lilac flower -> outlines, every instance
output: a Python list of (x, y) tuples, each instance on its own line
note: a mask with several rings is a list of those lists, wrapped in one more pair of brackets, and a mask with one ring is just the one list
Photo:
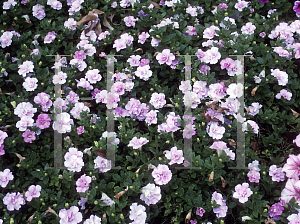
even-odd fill
[(155, 37), (150, 37), (152, 38), (151, 43), (152, 48), (153, 47), (157, 47), (160, 41), (161, 43), (161, 40), (157, 39), (153, 38)]
[(150, 77), (151, 77), (153, 72), (150, 70), (150, 66), (148, 65), (146, 65), (142, 67), (139, 66), (135, 72), (134, 74), (138, 77), (146, 81), (148, 81)]
[(19, 69), (18, 71), (19, 75), (23, 75), (21, 76), (26, 77), (26, 74), (30, 72), (33, 72), (34, 66), (33, 62), (31, 61), (26, 60), (26, 62), (25, 60), (22, 64), (18, 65)]
[(115, 0), (111, 5), (112, 8), (116, 8), (117, 6), (117, 2)]
[(268, 3), (270, 1), (268, 0), (259, 0), (259, 4)]
[(0, 156), (4, 155), (5, 154), (4, 145), (0, 145)]
[(41, 129), (45, 129), (49, 127), (50, 125), (51, 118), (47, 115), (49, 114), (39, 114), (37, 119), (36, 122), (36, 126), (40, 128)]
[(136, 19), (132, 16), (127, 16), (123, 19), (125, 23), (125, 25), (128, 27), (132, 27), (130, 26), (134, 27), (135, 26), (135, 22), (138, 20)]
[(278, 93), (277, 93), (275, 97), (278, 99), (281, 99), (279, 98), (283, 97), (287, 100), (290, 101), (292, 96), (292, 93), (286, 90), (287, 89), (283, 89)]
[(80, 172), (82, 168), (84, 165), (83, 158), (83, 154), (82, 152), (77, 150), (77, 148), (71, 147), (67, 153), (66, 153), (64, 157), (65, 159), (64, 165), (66, 166), (69, 171), (78, 172)]
[(117, 48), (116, 49), (117, 52), (121, 50), (126, 48), (126, 43), (124, 39), (117, 39), (114, 41), (113, 48)]
[(272, 181), (281, 182), (279, 181), (284, 181), (285, 179), (285, 173), (281, 170), (283, 169), (282, 167), (278, 167), (275, 165), (271, 165), (269, 169), (269, 174), (272, 178)]
[(99, 218), (99, 217), (95, 215), (91, 215), (90, 218), (85, 220), (83, 224), (101, 224), (101, 218)]
[(40, 53), (38, 48), (35, 49), (34, 48), (30, 54), (33, 55), (31, 54), (37, 55), (41, 54)]
[(244, 203), (248, 201), (248, 199), (253, 193), (249, 187), (249, 184), (247, 183), (243, 183), (242, 185), (240, 184), (236, 185), (235, 188), (235, 192), (233, 194), (233, 198), (239, 199), (239, 201), (240, 203)]
[(69, 15), (73, 15), (77, 12), (80, 11), (81, 7), (82, 7), (81, 4), (82, 2), (83, 4), (84, 0), (76, 0), (72, 2), (71, 6), (68, 11), (69, 13)]
[(292, 56), (292, 54), (293, 53), (289, 52), (281, 47), (272, 47), (274, 48), (274, 52), (278, 54), (279, 56), (288, 58)]
[(183, 151), (181, 150), (177, 150), (177, 147), (175, 146), (170, 149), (170, 151), (165, 150), (164, 153), (167, 159), (172, 160), (167, 164), (171, 165), (176, 163), (177, 164), (182, 164), (184, 160), (183, 153)]
[(82, 50), (78, 51), (76, 51), (74, 57), (76, 59), (81, 60), (85, 60), (86, 58), (86, 53)]
[(217, 27), (213, 25), (207, 28), (203, 31), (203, 38), (209, 39), (213, 39), (215, 35), (216, 36), (220, 36), (214, 31), (218, 30), (219, 31), (221, 30)]
[(69, 18), (68, 20), (64, 22), (64, 27), (69, 29), (72, 30), (76, 30), (76, 25), (77, 21), (73, 18)]
[(191, 139), (194, 134), (195, 136), (196, 132), (196, 130), (195, 132), (196, 128), (195, 125), (189, 124), (185, 126), (183, 132), (183, 138)]
[(253, 132), (256, 134), (258, 134), (259, 127), (255, 121), (249, 120), (245, 122), (242, 124), (242, 131), (249, 131), (247, 127), (247, 124), (250, 124), (253, 129)]
[(216, 47), (212, 47), (212, 48), (206, 51), (204, 55), (204, 56), (201, 61), (205, 63), (216, 64), (217, 64), (218, 60), (221, 58), (221, 54), (219, 53), (219, 49)]
[(18, 3), (14, 0), (9, 0), (3, 3), (3, 9), (6, 10), (10, 9), (10, 6), (13, 5), (13, 7)]
[(84, 126), (81, 126), (77, 128), (77, 134), (80, 135), (84, 133)]
[(157, 124), (157, 112), (160, 112), (157, 110), (152, 110), (146, 114), (146, 117), (145, 122), (149, 125), (153, 124)]
[(197, 207), (197, 209), (196, 214), (200, 216), (201, 217), (204, 215), (205, 211), (202, 207)]
[(243, 25), (241, 29), (242, 33), (242, 34), (247, 35), (255, 34), (254, 33), (255, 28), (256, 30), (256, 26), (250, 22), (247, 22), (244, 26)]
[(278, 85), (280, 85), (285, 86), (288, 82), (288, 74), (286, 72), (282, 71), (281, 71), (278, 69), (271, 69), (271, 75), (277, 78), (278, 80)]
[(70, 91), (66, 98), (68, 102), (69, 101), (71, 103), (77, 103), (79, 99), (79, 97), (75, 92), (71, 91)]
[(37, 96), (34, 97), (34, 102), (37, 104), (42, 106), (42, 111), (47, 112), (52, 105), (52, 101), (50, 99), (50, 95), (43, 92), (39, 93), (38, 92)]
[(248, 168), (251, 170), (261, 171), (260, 170), (259, 166), (258, 168), (259, 164), (259, 161), (255, 160), (253, 162), (248, 164)]
[(192, 35), (197, 36), (197, 32), (195, 31), (195, 27), (193, 26), (187, 26), (187, 31), (186, 32), (188, 36), (194, 36)]
[(39, 4), (34, 5), (32, 8), (34, 18), (35, 17), (40, 20), (42, 20), (46, 15), (45, 10), (42, 8), (43, 6)]
[(55, 31), (51, 31), (53, 32), (47, 32), (49, 33), (45, 36), (44, 41), (45, 45), (47, 43), (51, 43), (54, 39), (55, 41), (56, 35)]
[(7, 193), (5, 197), (3, 199), (3, 204), (7, 205), (7, 208), (9, 211), (18, 210), (22, 207), (20, 206), (25, 204), (25, 201), (22, 194), (18, 192), (19, 193), (12, 192), (14, 193)]
[(85, 209), (85, 203), (87, 202), (87, 198), (81, 197), (80, 201), (78, 203), (79, 207), (80, 205), (82, 210)]
[(219, 8), (224, 10), (228, 8), (228, 6), (224, 3), (220, 3), (218, 7), (219, 7)]
[(261, 174), (257, 171), (255, 170), (250, 170), (247, 175), (249, 179), (250, 183), (251, 182), (259, 183), (260, 175)]
[(190, 220), (190, 224), (197, 224), (197, 221), (195, 220)]
[(124, 94), (125, 94), (125, 92), (126, 84), (122, 82), (118, 82), (120, 81), (116, 82), (112, 85), (111, 90), (112, 92), (116, 93), (120, 96)]
[(115, 202), (103, 192), (102, 191), (102, 196), (100, 200), (107, 204), (109, 206), (113, 206), (111, 205), (115, 204)]
[(300, 1), (295, 1), (294, 4), (293, 9), (296, 13), (296, 14), (299, 18), (300, 12)]
[(159, 64), (163, 64), (166, 63), (167, 65), (171, 65), (172, 62), (175, 58), (174, 54), (171, 53), (170, 49), (164, 49), (160, 54), (159, 52), (156, 56), (156, 60), (157, 59)]
[(40, 197), (41, 187), (40, 185), (31, 185), (28, 189), (28, 191), (26, 191), (25, 196), (27, 201), (29, 202), (33, 199), (31, 198), (36, 198)]
[(147, 38), (151, 37), (150, 36), (148, 32), (142, 32), (138, 37), (138, 43), (144, 44)]
[(77, 69), (82, 72), (87, 66), (86, 62), (83, 60), (76, 59), (72, 59), (70, 62), (70, 65), (76, 65), (77, 63)]
[(80, 192), (84, 193), (87, 190), (89, 189), (89, 184), (91, 183), (92, 179), (91, 177), (87, 176), (85, 175), (87, 174), (83, 174), (76, 182), (76, 190), (79, 194)]
[(95, 165), (94, 167), (95, 169), (99, 168), (99, 172), (103, 173), (105, 172), (109, 172), (107, 171), (111, 170), (111, 161), (103, 158), (99, 156), (97, 156), (97, 157), (94, 161)]
[(259, 109), (263, 108), (262, 107), (262, 105), (257, 102), (253, 102), (251, 105), (251, 106), (248, 107), (249, 111), (250, 111), (249, 114), (250, 115), (254, 116), (259, 113)]
[(264, 32), (262, 32), (258, 35), (263, 38), (266, 36), (266, 33)]
[(293, 49), (295, 54), (295, 59), (299, 59), (300, 57), (300, 43), (294, 43), (292, 46)]
[(156, 184), (161, 185), (166, 185), (172, 178), (172, 173), (168, 167), (168, 166), (163, 164), (159, 164), (156, 168), (155, 167), (152, 173), (152, 177), (156, 178), (154, 180)]
[(248, 7), (249, 2), (244, 1), (242, 0), (238, 0), (238, 1), (235, 5), (235, 7), (237, 10), (241, 12), (246, 7)]
[(36, 139), (35, 134), (35, 132), (31, 131), (28, 129), (22, 134), (22, 137), (24, 137), (24, 141), (30, 143)]
[(141, 189), (142, 193), (140, 197), (140, 199), (144, 201), (149, 207), (150, 205), (151, 204), (155, 204), (160, 200), (162, 195), (161, 194), (161, 190), (159, 186), (154, 186), (156, 185), (152, 183), (148, 183), (146, 186)]
[(203, 74), (207, 74), (207, 71), (210, 70), (211, 70), (209, 66), (207, 65), (203, 65), (199, 67), (199, 71)]
[(60, 224), (77, 224), (81, 222), (82, 220), (82, 215), (79, 211), (79, 208), (75, 206), (72, 206), (71, 208), (67, 210), (65, 209), (61, 209), (59, 213), (60, 220)]
[(183, 94), (188, 91), (192, 90), (191, 81), (189, 80), (185, 80), (187, 81), (181, 81), (181, 85), (179, 86), (179, 90), (181, 90)]
[(211, 200), (213, 201), (217, 201), (215, 202), (221, 206), (218, 208), (213, 208), (213, 212), (217, 215), (217, 218), (223, 217), (227, 217), (226, 216), (228, 209), (228, 207), (226, 205), (226, 200), (221, 197), (223, 196), (219, 193), (218, 193), (215, 191), (212, 195), (212, 196)]
[(186, 8), (186, 13), (190, 14), (192, 17), (196, 17), (198, 15), (197, 10), (197, 8), (192, 6), (188, 6), (190, 7)]
[(47, 3), (47, 5), (50, 5), (53, 9), (60, 10), (62, 9), (62, 3), (60, 1), (56, 0), (48, 0)]
[(11, 45), (13, 36), (12, 32), (8, 31), (6, 31), (1, 35), (0, 40), (2, 49), (3, 48), (5, 48)]
[(5, 169), (4, 171), (0, 171), (0, 185), (3, 189), (4, 188), (8, 185), (9, 181), (13, 180), (14, 178), (13, 174), (12, 173), (9, 169)]
[(37, 108), (34, 108), (33, 105), (29, 102), (22, 102), (17, 105), (17, 106), (14, 110), (14, 114), (21, 118), (24, 116), (30, 117), (32, 118), (37, 111)]
[(77, 82), (77, 86), (78, 88), (81, 87), (86, 89), (87, 90), (92, 90), (93, 88), (93, 87), (90, 83), (86, 78), (80, 78), (79, 82), (76, 78), (75, 81)]

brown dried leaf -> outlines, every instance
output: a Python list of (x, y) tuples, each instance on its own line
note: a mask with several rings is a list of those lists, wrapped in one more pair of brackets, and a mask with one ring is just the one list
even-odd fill
[(140, 168), (134, 173), (138, 174), (140, 170)]
[(101, 24), (99, 21), (96, 25), (95, 30), (95, 34), (96, 32), (97, 37), (102, 33)]
[(160, 8), (160, 5), (158, 3), (151, 1), (151, 2), (154, 6), (156, 8)]
[(232, 83), (230, 79), (226, 80), (220, 80), (223, 82)]
[(154, 55), (155, 56), (161, 52), (155, 52)]
[(36, 211), (33, 215), (28, 218), (27, 223), (28, 224), (32, 221), (36, 213)]
[(248, 116), (250, 112), (250, 111), (245, 105), (245, 108), (247, 112)]
[(106, 13), (102, 11), (97, 9), (93, 9), (92, 12), (93, 13), (100, 15), (101, 14), (102, 14)]
[(219, 107), (215, 113), (219, 113), (225, 110), (229, 111), (228, 110), (230, 109), (223, 107), (220, 108)]
[(4, 94), (2, 93), (2, 89), (0, 87), (0, 95)]
[(85, 102), (84, 101), (84, 105), (88, 107), (91, 107), (93, 105), (91, 103)]
[[(90, 31), (92, 30), (95, 24), (95, 21), (92, 21), (89, 25), (85, 30), (85, 35)], [(87, 35), (86, 37), (88, 37)]]
[(5, 58), (11, 55), (10, 54), (10, 53), (7, 52), (5, 55)]
[(229, 145), (235, 147), (236, 149), (237, 143), (232, 139), (228, 139), (230, 140)]
[(47, 215), (49, 213), (56, 214), (54, 215), (58, 216), (56, 212), (50, 207), (47, 207), (49, 208), (45, 211), (45, 215)]
[(76, 23), (77, 26), (81, 25), (92, 20), (96, 20), (98, 17), (96, 15), (95, 16), (91, 10), (88, 14), (89, 15), (84, 16), (81, 20)]
[(212, 102), (208, 102), (207, 105), (208, 106), (212, 109), (215, 110), (216, 105), (218, 102), (219, 101), (214, 101)]
[(12, 26), (16, 26), (16, 24), (13, 20), (12, 25)]
[(104, 18), (103, 25), (107, 27), (111, 30), (115, 29), (109, 24), (109, 22), (107, 20), (106, 16), (106, 12), (104, 15)]
[(106, 218), (106, 213), (105, 213), (102, 218), (103, 220), (108, 218)]
[(207, 181), (212, 182), (214, 178), (214, 171), (212, 171), (209, 177), (209, 180)]
[(191, 219), (191, 212), (193, 211), (190, 210), (185, 219), (185, 224), (189, 224)]
[(255, 92), (256, 92), (259, 86), (256, 86), (253, 90), (252, 88), (251, 95), (251, 96), (255, 96)]
[(258, 151), (259, 151), (259, 147), (257, 142), (256, 141), (252, 141), (251, 144), (251, 145), (253, 149), (253, 150)]
[(24, 157), (17, 153), (14, 154), (19, 158), (19, 163), (20, 163), (27, 158), (25, 157)]
[(105, 159), (106, 159), (106, 150), (98, 149), (96, 150), (94, 150), (93, 153)]
[(291, 110), (293, 114), (294, 118), (297, 118), (300, 114), (292, 109)]
[(114, 196), (114, 198), (119, 199), (127, 190), (128, 192), (128, 185), (127, 188), (125, 190), (118, 193)]
[(224, 189), (227, 184), (226, 180), (221, 176), (220, 176), (222, 182), (222, 186)]
[(134, 51), (135, 52), (141, 50), (143, 54), (143, 49), (141, 48), (139, 48)]
[(270, 218), (269, 216), (266, 220), (265, 218), (265, 224), (276, 224), (276, 222), (274, 220), (270, 219)]
[(31, 24), (32, 22), (30, 20), (26, 20), (27, 23)]

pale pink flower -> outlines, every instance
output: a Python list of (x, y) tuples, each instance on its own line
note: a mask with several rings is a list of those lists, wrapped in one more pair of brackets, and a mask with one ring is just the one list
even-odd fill
[(227, 88), (227, 86), (226, 88), (224, 82), (220, 82), (220, 83), (211, 84), (209, 87), (208, 95), (213, 99), (211, 100), (217, 101), (223, 98), (228, 94), (226, 94)]
[(14, 179), (14, 175), (12, 173), (9, 169), (5, 169), (4, 171), (0, 171), (0, 185), (3, 189), (4, 188), (8, 185), (9, 181), (13, 180)]
[(240, 203), (244, 203), (248, 201), (248, 199), (253, 193), (249, 187), (249, 184), (247, 183), (243, 183), (242, 185), (240, 184), (236, 185), (235, 188), (235, 192), (233, 194), (233, 198), (239, 199), (239, 201)]
[(144, 137), (142, 137), (138, 139), (137, 137), (133, 137), (132, 141), (131, 139), (128, 145), (128, 147), (133, 147), (133, 149), (137, 149), (142, 147), (144, 145), (150, 141)]
[(32, 201), (32, 198), (36, 198), (40, 197), (41, 187), (40, 185), (32, 185), (28, 188), (28, 192), (27, 190), (25, 194), (26, 199), (28, 202)]
[(202, 59), (203, 62), (212, 64), (216, 64), (221, 57), (221, 54), (219, 52), (217, 47), (212, 47), (212, 48), (206, 51), (204, 57)]
[(217, 27), (213, 25), (207, 28), (203, 31), (203, 38), (209, 39), (213, 39), (215, 35), (216, 36), (220, 36), (214, 31), (218, 30), (219, 31), (221, 30)]
[(130, 66), (135, 67), (135, 66), (139, 66), (141, 57), (140, 55), (131, 55), (130, 58), (128, 58), (127, 62), (130, 63)]
[(152, 173), (152, 177), (156, 178), (154, 180), (156, 184), (161, 185), (166, 185), (172, 178), (172, 173), (168, 166), (163, 164), (159, 164), (156, 168), (155, 167)]
[(26, 60), (26, 62), (25, 60), (22, 64), (18, 65), (19, 69), (18, 71), (19, 75), (23, 75), (21, 76), (26, 77), (26, 74), (32, 72), (33, 72), (34, 66), (33, 62), (31, 61)]
[(271, 69), (271, 75), (277, 78), (278, 80), (278, 85), (280, 85), (285, 86), (288, 82), (288, 74), (286, 72), (282, 71), (281, 71), (278, 69)]
[(117, 48), (116, 49), (117, 52), (121, 50), (126, 48), (126, 43), (124, 39), (117, 39), (114, 41), (113, 48)]
[(256, 134), (258, 134), (259, 127), (255, 121), (249, 120), (245, 122), (242, 124), (242, 131), (249, 131), (247, 127), (248, 122), (249, 123), (253, 129), (253, 132)]
[(76, 182), (76, 187), (77, 185), (76, 190), (79, 194), (80, 192), (83, 193), (87, 190), (89, 189), (89, 184), (91, 183), (92, 179), (90, 176), (86, 176), (86, 174), (83, 174)]
[(260, 175), (261, 174), (257, 171), (255, 170), (250, 170), (247, 175), (249, 179), (250, 183), (251, 182), (259, 183)]
[(11, 4), (12, 5), (14, 6), (18, 3), (14, 0), (9, 0), (3, 3), (3, 9), (6, 10), (10, 9)]
[(300, 134), (299, 134), (295, 137), (297, 138), (293, 140), (293, 143), (296, 143), (297, 146), (300, 147)]
[(53, 32), (47, 32), (49, 33), (45, 36), (44, 41), (44, 43), (51, 43), (54, 39), (55, 41), (56, 35), (55, 31), (51, 31)]
[(207, 126), (206, 130), (209, 136), (213, 138), (213, 139), (217, 139), (218, 140), (222, 138), (224, 133), (225, 133), (225, 128), (223, 126), (219, 126), (218, 123), (219, 122), (211, 121), (210, 121)]
[(134, 27), (135, 26), (135, 22), (138, 20), (136, 19), (132, 16), (128, 16), (123, 19), (125, 23), (125, 25), (128, 27), (132, 27), (130, 26)]
[(22, 85), (23, 85), (23, 86), (26, 90), (27, 91), (33, 91), (37, 88), (38, 84), (37, 85), (38, 81), (37, 78), (34, 78), (26, 77), (25, 80)]
[(194, 17), (198, 15), (197, 10), (197, 8), (196, 7), (188, 6), (190, 7), (186, 8), (186, 13), (190, 14), (193, 18)]
[(263, 108), (262, 107), (262, 105), (257, 102), (253, 102), (251, 105), (251, 106), (248, 107), (249, 111), (250, 111), (249, 114), (250, 115), (254, 116), (259, 113), (259, 109)]
[(157, 124), (157, 112), (160, 112), (157, 110), (152, 110), (146, 114), (146, 117), (145, 122), (149, 125), (153, 124)]
[(111, 171), (111, 161), (103, 158), (99, 156), (97, 156), (95, 160), (94, 158), (94, 169), (99, 169), (100, 174), (101, 173), (108, 172), (110, 169)]
[(184, 93), (188, 91), (192, 90), (191, 81), (189, 80), (185, 80), (187, 81), (181, 81), (181, 85), (179, 86), (179, 90), (183, 91), (181, 92)]
[[(21, 118), (24, 116), (30, 117), (32, 118), (37, 111), (37, 108), (34, 108), (32, 104), (29, 102), (22, 102), (17, 105), (17, 106), (14, 110), (14, 114)], [(2, 144), (0, 140), (0, 145), (3, 144), (3, 142)], [(1, 130), (0, 132), (1, 134)]]
[(64, 157), (65, 159), (64, 165), (66, 166), (69, 171), (78, 172), (80, 172), (83, 166), (84, 166), (83, 157), (83, 153), (76, 148), (72, 147), (71, 147), (67, 153), (66, 153)]
[(280, 200), (286, 202), (284, 203), (288, 203), (294, 196), (296, 200), (298, 202), (300, 202), (300, 180), (292, 179), (288, 179), (286, 183), (285, 188), (282, 190)]
[(300, 57), (300, 43), (294, 43), (292, 46), (292, 47), (294, 50), (295, 55), (295, 59), (299, 59)]
[(17, 122), (16, 126), (19, 130), (20, 131), (26, 131), (27, 127), (32, 127), (34, 122), (34, 120), (30, 117), (24, 116), (20, 118), (22, 119), (21, 120)]
[(72, 30), (76, 30), (76, 25), (77, 21), (73, 18), (69, 18), (68, 20), (64, 22), (64, 27), (69, 29)]
[(101, 81), (102, 77), (99, 72), (101, 72), (97, 69), (92, 69), (94, 70), (89, 70), (86, 72), (86, 76), (85, 77), (90, 83), (94, 84), (98, 82), (99, 81)]
[(156, 92), (151, 95), (150, 103), (156, 108), (154, 109), (158, 109), (163, 108), (166, 103), (165, 96), (165, 94), (163, 93), (158, 93)]
[(300, 153), (298, 156), (291, 154), (287, 160), (286, 164), (282, 167), (284, 168), (281, 170), (285, 172), (287, 177), (290, 178), (297, 180), (299, 180), (300, 170)]
[(7, 208), (9, 211), (18, 210), (21, 208), (21, 205), (25, 205), (26, 202), (25, 201), (22, 194), (18, 192), (19, 193), (12, 192), (14, 193), (7, 193), (5, 197), (3, 199), (3, 204), (7, 205)]
[(80, 211), (79, 213), (79, 208), (75, 206), (73, 206), (69, 208), (71, 209), (65, 210), (67, 209), (61, 209), (59, 213), (60, 220), (60, 224), (77, 224), (81, 222), (82, 220), (82, 215)]
[(177, 164), (182, 164), (184, 160), (183, 153), (183, 151), (182, 150), (178, 150), (176, 146), (170, 149), (170, 151), (165, 150), (164, 153), (166, 157), (166, 158), (172, 160), (167, 164), (171, 165), (176, 163)]
[(85, 220), (83, 224), (101, 224), (101, 218), (99, 218), (99, 217), (95, 215), (91, 215), (90, 218)]
[(138, 67), (134, 74), (138, 77), (146, 81), (148, 81), (150, 77), (151, 77), (153, 73), (150, 69), (150, 66), (148, 65), (146, 65), (142, 67), (140, 66)]
[(138, 43), (144, 44), (147, 38), (151, 37), (150, 36), (148, 32), (142, 32), (138, 37)]
[(241, 29), (242, 33), (242, 34), (247, 35), (255, 34), (254, 33), (255, 28), (256, 30), (256, 26), (250, 22), (247, 22), (244, 26), (243, 25)]
[(67, 78), (67, 74), (61, 71), (59, 72), (53, 76), (53, 84), (57, 84), (61, 85), (65, 83)]
[(56, 115), (56, 118), (54, 122), (53, 123), (53, 130), (57, 130), (59, 132), (57, 133), (62, 133), (71, 132), (72, 128), (71, 124), (75, 124), (74, 123), (73, 119), (71, 119), (69, 114), (65, 112), (59, 113), (61, 114)]
[(282, 89), (278, 94), (277, 93), (275, 97), (278, 99), (281, 99), (279, 98), (283, 97), (287, 100), (290, 101), (292, 96), (292, 93), (286, 90), (287, 89)]
[(284, 181), (285, 179), (285, 173), (281, 170), (283, 169), (282, 167), (278, 167), (275, 165), (271, 165), (269, 169), (269, 174), (272, 178), (272, 181), (281, 182), (279, 181)]
[(11, 45), (13, 36), (13, 33), (9, 31), (5, 31), (1, 36), (0, 39), (2, 49), (3, 48), (5, 48)]
[(156, 204), (161, 198), (161, 190), (159, 186), (154, 186), (156, 185), (152, 183), (148, 183), (146, 186), (141, 189), (142, 195), (141, 193), (140, 199), (143, 200), (149, 207), (152, 204)]

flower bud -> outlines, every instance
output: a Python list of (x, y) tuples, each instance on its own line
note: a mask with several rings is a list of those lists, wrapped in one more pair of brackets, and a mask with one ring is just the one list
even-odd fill
[(39, 64), (40, 67), (42, 65), (42, 61), (40, 61)]
[(94, 204), (97, 205), (98, 203), (97, 199), (96, 201), (95, 199)]
[(69, 204), (67, 203), (65, 203), (65, 207), (68, 208), (69, 208)]

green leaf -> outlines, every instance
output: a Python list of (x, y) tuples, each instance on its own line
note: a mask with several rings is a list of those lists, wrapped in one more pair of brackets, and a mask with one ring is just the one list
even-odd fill
[(258, 63), (263, 64), (264, 63), (264, 59), (260, 57), (257, 57), (257, 59)]
[(9, 67), (11, 70), (17, 70), (18, 69), (18, 65), (16, 64), (10, 64)]

